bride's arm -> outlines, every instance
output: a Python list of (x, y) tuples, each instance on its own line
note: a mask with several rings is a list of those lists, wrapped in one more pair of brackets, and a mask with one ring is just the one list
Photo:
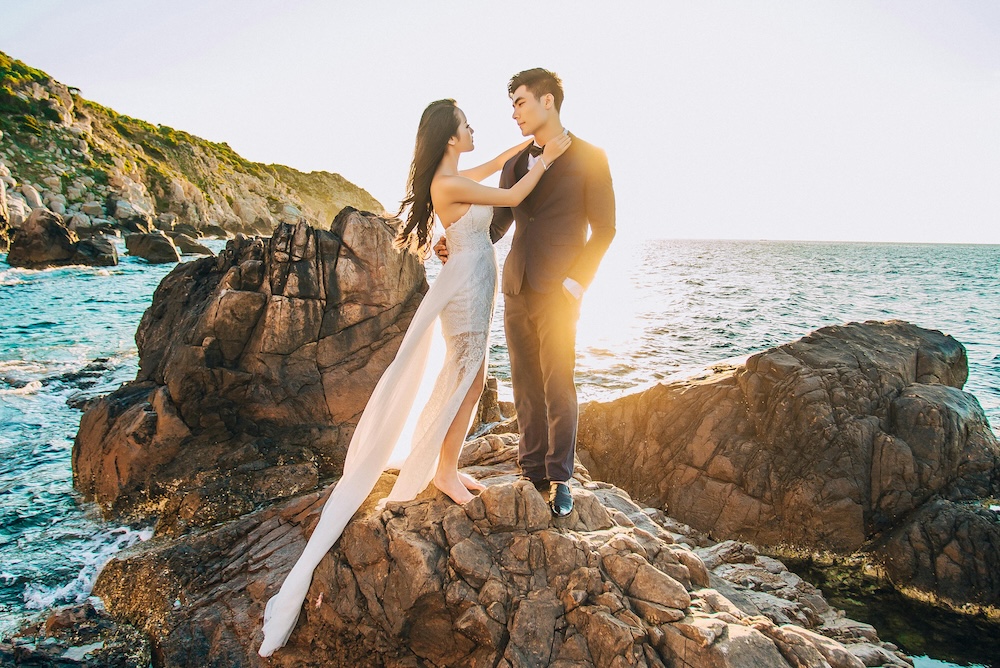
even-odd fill
[(509, 189), (487, 187), (463, 176), (438, 177), (432, 187), (432, 198), (437, 202), (463, 203), (507, 207), (518, 206), (538, 183), (549, 165), (569, 147), (571, 140), (568, 135), (562, 134), (546, 143), (543, 153), (533, 167), (517, 182)]
[(502, 169), (504, 164), (527, 146), (530, 140), (513, 147), (502, 153), (493, 159), (481, 165), (468, 169), (459, 171), (459, 175), (463, 177), (474, 181), (479, 182)]

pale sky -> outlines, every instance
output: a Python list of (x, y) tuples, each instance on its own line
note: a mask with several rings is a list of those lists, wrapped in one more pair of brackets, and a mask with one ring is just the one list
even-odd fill
[(620, 235), (632, 238), (727, 238), (1000, 243), (1000, 4), (992, 0), (785, 2), (596, 2), (580, 1), (501, 3), (435, 1), (175, 0), (169, 3), (140, 0), (0, 0), (0, 49), (81, 90), (84, 96), (128, 115), (227, 143), (250, 160), (342, 173), (394, 210), (402, 197), (418, 118), (426, 103), (444, 97), (455, 97), (476, 131), (477, 148), (467, 164), (484, 161), (520, 140), (506, 93), (506, 81), (519, 70), (542, 65), (559, 73), (565, 82), (564, 125), (608, 151), (616, 187)]

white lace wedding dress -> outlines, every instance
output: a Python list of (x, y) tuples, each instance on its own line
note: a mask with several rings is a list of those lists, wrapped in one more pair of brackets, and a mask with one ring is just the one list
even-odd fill
[[(394, 501), (413, 500), (432, 480), (442, 442), (486, 357), (490, 324), (496, 298), (498, 267), (489, 229), (492, 218), (492, 206), (474, 205), (447, 229), (449, 258), (417, 309), (395, 358), (378, 382), (358, 424), (347, 453), (342, 476), (324, 506), (321, 517), (301, 556), (288, 574), (279, 592), (268, 601), (264, 615), (264, 639), (258, 653), (266, 657), (284, 645), (294, 628), (317, 565), (341, 535), (348, 522), (373, 489), (384, 469), (400, 467), (399, 476), (387, 499)], [(429, 361), (437, 351), (440, 364)]]

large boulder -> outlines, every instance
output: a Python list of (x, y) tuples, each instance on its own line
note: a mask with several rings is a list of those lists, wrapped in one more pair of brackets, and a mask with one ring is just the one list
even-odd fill
[(487, 484), (487, 489), (465, 506), (458, 506), (431, 487), (414, 501), (377, 507), (375, 501), (389, 490), (395, 476), (387, 473), (316, 570), (297, 626), (287, 645), (265, 660), (256, 655), (264, 604), (273, 595), (301, 551), (318, 518), (325, 496), (315, 491), (203, 532), (168, 541), (154, 541), (107, 564), (93, 589), (113, 617), (150, 633), (159, 665), (296, 666), (362, 665), (381, 666), (679, 666), (715, 668), (864, 665), (851, 652), (885, 657), (878, 665), (909, 665), (867, 625), (851, 621), (825, 603), (820, 592), (747, 545), (714, 545), (651, 509), (641, 509), (622, 490), (592, 480), (578, 467), (573, 484), (576, 508), (567, 518), (553, 519), (540, 493), (516, 477), (516, 436), (489, 436), (467, 444), (460, 464)]
[[(1000, 448), (976, 399), (961, 390), (968, 374), (965, 350), (953, 337), (895, 320), (824, 328), (798, 341), (751, 356), (743, 365), (714, 368), (701, 377), (663, 384), (606, 404), (588, 403), (580, 413), (580, 456), (595, 474), (626, 489), (644, 502), (668, 509), (673, 516), (717, 537), (745, 539), (758, 544), (791, 544), (848, 553), (884, 536), (894, 534), (892, 559), (915, 585), (936, 582), (941, 595), (992, 604), (1000, 603), (1000, 579), (978, 577), (979, 564), (1000, 561), (1000, 522), (986, 526), (973, 506), (979, 499), (1000, 495)], [(933, 541), (903, 540), (924, 515), (915, 513), (936, 497), (965, 504), (951, 507), (940, 536)], [(948, 561), (933, 578), (925, 565), (936, 544), (950, 545)], [(960, 535), (971, 521), (978, 536), (991, 540), (967, 541)]]
[(186, 254), (214, 255), (213, 251), (193, 238), (183, 233), (168, 233), (168, 235), (173, 241), (181, 253)]
[(77, 244), (74, 256), (70, 260), (70, 264), (82, 264), (90, 266), (115, 266), (119, 263), (117, 248), (113, 242), (104, 236), (99, 236), (92, 238), (82, 239)]
[(160, 283), (136, 333), (141, 365), (136, 380), (99, 401), (83, 415), (73, 454), (74, 484), (87, 498), (96, 500), (108, 515), (160, 519), (159, 531), (181, 531), (185, 526), (209, 524), (253, 510), (259, 504), (315, 488), (319, 481), (340, 473), (352, 431), (381, 373), (390, 362), (426, 286), (422, 264), (415, 256), (392, 249), (397, 222), (345, 209), (327, 232), (304, 225), (281, 225), (270, 239), (240, 237), (231, 241), (218, 258), (204, 258), (179, 265)]
[(35, 208), (16, 233), (10, 246), (7, 261), (11, 266), (31, 268), (41, 268), (69, 264), (76, 251), (76, 245), (79, 240), (75, 234), (63, 225), (61, 216), (44, 208)]
[(162, 232), (143, 234), (130, 234), (125, 237), (126, 247), (130, 255), (141, 258), (152, 264), (175, 263), (180, 261), (180, 253), (170, 238), (161, 233)]

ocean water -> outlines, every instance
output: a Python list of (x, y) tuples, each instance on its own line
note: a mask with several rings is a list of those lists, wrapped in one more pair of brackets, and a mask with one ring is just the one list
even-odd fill
[[(665, 240), (637, 242), (615, 241), (583, 303), (578, 340), (578, 378), (581, 400), (607, 400), (723, 359), (737, 358), (792, 340), (822, 326), (860, 320), (902, 319), (953, 335), (968, 348), (970, 375), (966, 389), (977, 396), (996, 431), (1000, 421), (1000, 246)], [(71, 449), (81, 412), (70, 405), (118, 386), (135, 375), (138, 363), (133, 334), (156, 286), (172, 265), (153, 265), (128, 257), (120, 246), (121, 265), (106, 269), (75, 267), (36, 271), (10, 268), (0, 254), (0, 636), (7, 634), (27, 617), (45, 607), (86, 599), (100, 566), (116, 551), (151, 536), (150, 528), (104, 523), (92, 505), (84, 503), (72, 490)], [(505, 394), (509, 370), (503, 333), (501, 300), (491, 335), (491, 372), (499, 377)], [(922, 658), (922, 667), (956, 665)], [(431, 281), (438, 271), (433, 259), (428, 265)], [(502, 242), (497, 248), (503, 257), (510, 242)], [(209, 242), (218, 250), (224, 242)]]

